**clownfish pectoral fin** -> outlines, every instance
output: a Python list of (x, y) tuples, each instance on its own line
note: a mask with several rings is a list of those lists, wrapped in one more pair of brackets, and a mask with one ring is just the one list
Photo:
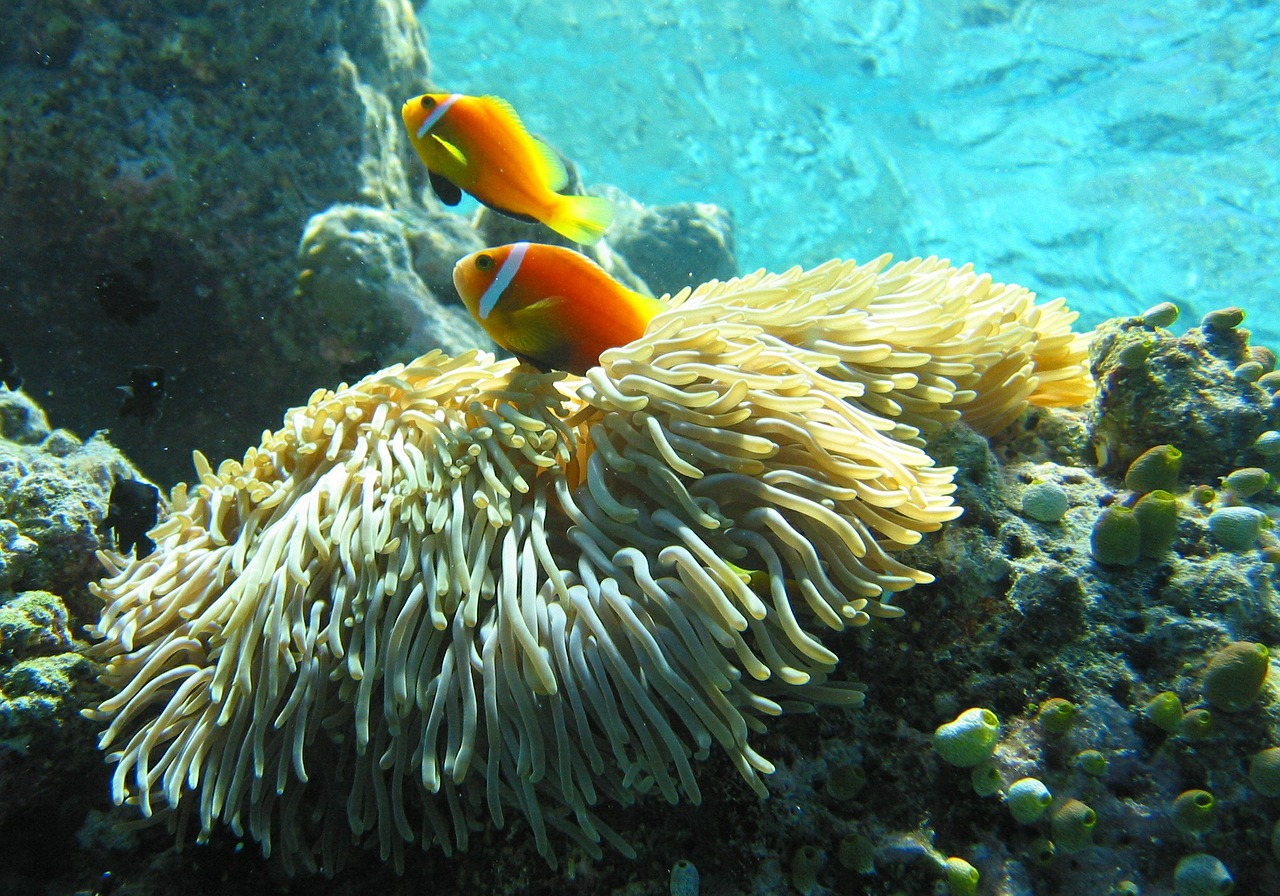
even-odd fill
[(557, 295), (538, 300), (510, 314), (504, 347), (531, 363), (544, 369), (564, 369), (564, 362), (567, 355), (566, 334), (571, 326), (566, 314), (571, 304), (566, 297)]
[(456, 206), (461, 200), (462, 192), (460, 188), (447, 178), (437, 172), (429, 170), (429, 180), (434, 194), (447, 206)]
[(455, 145), (433, 134), (429, 134), (426, 139), (431, 141), (444, 153), (450, 157), (458, 165), (464, 167), (468, 164), (465, 154)]
[(535, 352), (537, 348), (562, 339), (567, 325), (566, 313), (571, 304), (567, 296), (555, 295), (539, 299), (510, 314), (513, 335), (511, 341), (513, 351)]

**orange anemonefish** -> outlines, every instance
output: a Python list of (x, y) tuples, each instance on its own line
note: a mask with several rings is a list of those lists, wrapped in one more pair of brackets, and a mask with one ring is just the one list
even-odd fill
[(496, 211), (528, 221), (538, 221), (577, 243), (596, 243), (613, 220), (614, 206), (608, 199), (558, 194), (568, 181), (566, 169), (554, 150), (529, 134), (511, 106), (500, 98), (454, 94), (425, 94), (403, 103), (402, 117), (415, 150), (429, 170), (432, 188), (446, 205), (457, 205), (463, 190)]
[(608, 348), (623, 345), (641, 336), (652, 318), (666, 307), (663, 302), (627, 289), (587, 257), (559, 246), (522, 242), (472, 253), (457, 262), (453, 274), (454, 284), (468, 310), (499, 345), (540, 368), (564, 370), (581, 375), (598, 363), (600, 353)]

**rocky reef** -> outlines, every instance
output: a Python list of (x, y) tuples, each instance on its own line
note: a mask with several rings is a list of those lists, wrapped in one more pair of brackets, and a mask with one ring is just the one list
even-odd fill
[(0, 892), (20, 892), (45, 877), (49, 868), (65, 861), (89, 812), (110, 805), (99, 789), (108, 783), (100, 757), (93, 758), (94, 727), (80, 716), (78, 711), (101, 698), (96, 665), (88, 656), (82, 625), (98, 611), (85, 585), (101, 573), (95, 551), (112, 545), (98, 533), (115, 479), (137, 475), (120, 454), (100, 437), (84, 443), (65, 430), (51, 430), (43, 411), (23, 394), (0, 389), (0, 784), (6, 797), (0, 801), (0, 838), (10, 859), (0, 866)]
[[(1179, 335), (1140, 317), (1110, 321), (1095, 334), (1093, 369), (1103, 389), (1088, 409), (1031, 411), (1008, 432), (988, 442), (959, 424), (929, 442), (931, 454), (956, 467), (963, 515), (904, 558), (939, 577), (899, 598), (908, 615), (839, 636), (831, 642), (852, 676), (868, 683), (867, 706), (783, 717), (760, 738), (759, 749), (777, 763), (768, 800), (758, 800), (720, 758), (702, 764), (703, 804), (671, 807), (655, 800), (601, 814), (635, 847), (637, 858), (575, 856), (549, 876), (521, 824), (477, 834), (466, 854), (410, 854), (404, 879), (369, 854), (331, 881), (306, 884), (323, 893), (353, 893), (373, 880), (395, 893), (426, 873), (455, 887), (510, 893), (666, 893), (672, 866), (687, 889), (692, 867), (702, 892), (890, 893), (931, 891), (1015, 894), (1191, 894), (1192, 876), (1228, 874), (1242, 892), (1268, 892), (1280, 879), (1273, 843), (1280, 773), (1268, 770), (1280, 738), (1280, 716), (1267, 649), (1280, 645), (1273, 449), (1280, 418), (1266, 373), (1241, 384), (1239, 358), (1264, 356), (1239, 326), (1201, 325)], [(106, 806), (108, 768), (94, 749), (94, 729), (75, 712), (96, 700), (95, 663), (79, 632), (94, 617), (84, 592), (112, 477), (137, 473), (100, 438), (85, 444), (47, 426), (42, 412), (20, 393), (4, 393), (0, 450), (5, 580), (0, 606), (0, 783), (9, 795), (0, 833), (8, 842), (39, 842), (60, 856), (50, 892), (93, 893), (104, 870), (135, 893), (166, 892), (220, 875), (226, 892), (268, 892), (280, 870), (220, 832), (207, 845), (177, 844), (159, 827), (123, 834), (117, 827), (133, 810)], [(1140, 525), (1120, 539), (1162, 532), (1146, 549), (1110, 555), (1099, 522), (1113, 509), (1136, 516)], [(992, 721), (975, 745), (944, 749), (939, 738), (970, 707)], [(1249, 507), (1260, 519), (1246, 544), (1215, 523), (1215, 514)], [(1195, 440), (1181, 440), (1166, 416), (1135, 413), (1156, 403), (1184, 409), (1196, 421)], [(1171, 495), (1172, 525), (1138, 509), (1148, 495)], [(49, 866), (6, 868), (14, 886), (48, 879)]]

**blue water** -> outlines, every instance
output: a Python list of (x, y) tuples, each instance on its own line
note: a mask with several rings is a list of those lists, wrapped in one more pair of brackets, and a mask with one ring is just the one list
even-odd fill
[(1087, 324), (1169, 300), (1180, 303), (1187, 323), (1213, 308), (1238, 304), (1250, 312), (1247, 323), (1262, 340), (1280, 344), (1280, 319), (1272, 309), (1280, 283), (1273, 257), (1280, 242), (1280, 19), (1275, 2), (1089, 2), (1085, 0), (869, 0), (857, 3), (784, 0), (706, 2), (582, 0), (556, 2), (433, 0), (420, 12), (428, 31), (435, 83), (445, 90), (503, 95), (532, 127), (577, 160), (588, 183), (612, 182), (645, 203), (711, 200), (733, 210), (740, 267), (780, 269), (840, 257), (939, 255), (977, 266), (1050, 297), (1065, 294)]

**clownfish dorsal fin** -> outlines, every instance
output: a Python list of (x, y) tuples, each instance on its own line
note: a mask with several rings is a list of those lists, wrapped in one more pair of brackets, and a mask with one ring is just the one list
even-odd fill
[(494, 96), (486, 96), (485, 100), (493, 104), (501, 113), (505, 115), (524, 137), (529, 140), (534, 156), (534, 162), (538, 175), (553, 192), (560, 191), (568, 182), (568, 173), (557, 152), (550, 146), (529, 132), (511, 105), (504, 99)]
[(540, 174), (545, 180), (549, 189), (554, 192), (558, 192), (566, 186), (569, 180), (567, 170), (558, 153), (549, 145), (538, 138), (531, 135), (530, 139), (535, 150)]

